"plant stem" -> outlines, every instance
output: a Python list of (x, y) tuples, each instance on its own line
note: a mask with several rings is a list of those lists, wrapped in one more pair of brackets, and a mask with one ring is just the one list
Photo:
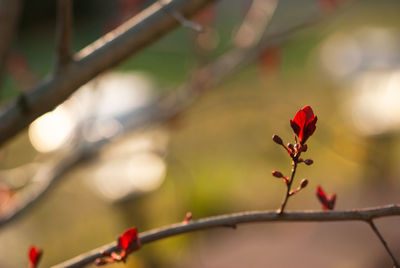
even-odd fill
[(387, 252), (390, 256), (393, 262), (393, 264), (395, 268), (399, 268), (400, 267), (399, 264), (391, 251), (387, 243), (383, 237), (380, 233), (378, 229), (375, 224), (374, 224), (372, 220), (368, 220), (370, 221), (367, 221), (374, 232), (378, 237), (381, 242), (385, 248)]
[(286, 195), (284, 199), (278, 212), (279, 215), (283, 215), (281, 214), (283, 213), (288, 200), (290, 196), (290, 192), (291, 188), (295, 175), (297, 167), (298, 161), (297, 157), (295, 158), (293, 158), (293, 165), (291, 173), (291, 176), (289, 181), (287, 185), (287, 190)]

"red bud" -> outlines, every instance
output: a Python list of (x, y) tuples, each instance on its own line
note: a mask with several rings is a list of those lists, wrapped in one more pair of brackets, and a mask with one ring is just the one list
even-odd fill
[(276, 170), (273, 170), (272, 173), (273, 176), (279, 178), (283, 178), (284, 177), (282, 173)]
[(333, 210), (335, 205), (336, 198), (336, 194), (330, 195), (326, 195), (326, 194), (320, 186), (318, 186), (317, 189), (317, 193), (316, 193), (319, 200), (323, 206), (323, 209), (326, 210)]
[(283, 140), (277, 135), (275, 133), (272, 137), (273, 141), (279, 145), (283, 145)]
[(300, 183), (300, 189), (301, 189), (305, 188), (308, 184), (308, 180), (306, 179), (302, 179)]
[(303, 161), (305, 162), (304, 163), (307, 165), (312, 165), (313, 164), (313, 160), (311, 159), (307, 159)]
[(191, 212), (187, 212), (186, 214), (183, 222), (186, 223), (190, 222), (192, 219), (192, 213)]

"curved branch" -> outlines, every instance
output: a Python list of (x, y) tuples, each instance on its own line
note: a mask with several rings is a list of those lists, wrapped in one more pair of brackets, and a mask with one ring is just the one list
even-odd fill
[(34, 120), (38, 117), (54, 108), (68, 97), (78, 88), (95, 77), (100, 73), (115, 66), (131, 55), (159, 39), (178, 26), (179, 22), (169, 14), (173, 11), (179, 12), (182, 16), (189, 17), (211, 2), (215, 2), (217, 0), (172, 0), (162, 5), (158, 1), (136, 16), (126, 22), (114, 30), (80, 51), (75, 56), (75, 61), (64, 68), (62, 72), (54, 74), (46, 80), (34, 88), (30, 90), (19, 99), (12, 102), (0, 112), (0, 145), (15, 135), (30, 124)]
[[(372, 219), (391, 216), (400, 216), (400, 205), (390, 205), (386, 206), (369, 208), (356, 210), (333, 211), (325, 212), (308, 211), (300, 212), (284, 212), (281, 216), (278, 212), (266, 211), (258, 211), (246, 212), (210, 217), (187, 223), (182, 222), (165, 227), (144, 232), (139, 235), (140, 239), (142, 245), (166, 238), (186, 233), (213, 228), (222, 227), (234, 227), (239, 224), (262, 222), (321, 222), (344, 221), (356, 221), (371, 222)], [(93, 262), (97, 258), (102, 257), (101, 252), (113, 252), (116, 248), (116, 242), (114, 242), (93, 250), (87, 253), (83, 254), (63, 263), (53, 266), (54, 268), (69, 267), (67, 268), (80, 267)]]

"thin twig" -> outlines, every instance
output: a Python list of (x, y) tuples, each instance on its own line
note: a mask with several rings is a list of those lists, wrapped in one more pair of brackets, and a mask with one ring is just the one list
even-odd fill
[[(185, 223), (183, 222), (141, 233), (139, 236), (142, 245), (157, 241), (169, 237), (201, 230), (220, 227), (233, 226), (246, 223), (267, 222), (321, 222), (344, 221), (364, 221), (369, 222), (373, 219), (382, 217), (395, 216), (400, 216), (400, 205), (387, 205), (389, 206), (370, 208), (355, 210), (320, 212), (313, 211), (297, 212), (287, 212), (282, 215), (272, 211), (256, 211), (216, 216), (202, 219)], [(91, 263), (97, 258), (102, 256), (101, 252), (110, 252), (116, 249), (116, 241), (98, 248), (57, 265), (52, 268), (59, 268), (64, 267), (69, 268), (82, 267), (87, 264)]]
[(367, 221), (370, 226), (379, 239), (382, 244), (385, 248), (387, 252), (391, 258), (393, 262), (393, 264), (395, 268), (399, 268), (400, 267), (399, 264), (394, 256), (394, 255), (391, 251), (387, 243), (383, 237), (380, 233), (378, 229), (374, 223), (372, 219), (368, 221)]
[(278, 212), (279, 215), (282, 215), (284, 211), (285, 207), (290, 196), (291, 187), (294, 179), (298, 163), (297, 159), (293, 159), (293, 166), (291, 171), (291, 175), (290, 179), (286, 185), (287, 185), (287, 189), (286, 194), (284, 198), (280, 208)]
[(193, 30), (197, 32), (202, 32), (204, 31), (204, 27), (201, 25), (193, 21), (186, 19), (183, 15), (176, 11), (173, 11), (171, 15), (183, 26)]
[(72, 60), (71, 43), (72, 28), (73, 14), (73, 0), (57, 0), (57, 52), (56, 67), (56, 71), (59, 71), (65, 67)]
[[(179, 11), (175, 10), (168, 10), (168, 8), (166, 8), (165, 11), (171, 15), (177, 21), (184, 27), (186, 27), (193, 30), (197, 32), (203, 32), (204, 30), (203, 26), (193, 21), (186, 19)], [(166, 7), (166, 5), (168, 2), (169, 1), (162, 0), (158, 0), (158, 1), (162, 6)]]

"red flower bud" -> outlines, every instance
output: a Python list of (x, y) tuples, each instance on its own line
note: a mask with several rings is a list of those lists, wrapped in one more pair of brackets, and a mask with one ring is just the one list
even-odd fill
[(274, 170), (271, 172), (273, 176), (279, 178), (283, 178), (284, 177), (282, 173), (276, 170)]
[(292, 128), (295, 133), (299, 138), (301, 145), (305, 144), (305, 143), (309, 137), (313, 134), (316, 128), (317, 117), (315, 116), (311, 107), (309, 106), (305, 106), (304, 108), (298, 111), (293, 119), (294, 120), (290, 120), (290, 124)]
[(129, 254), (129, 252), (133, 251), (139, 247), (139, 239), (136, 228), (134, 227), (132, 227), (124, 232), (118, 239), (118, 248), (121, 249), (127, 250)]
[(317, 196), (322, 205), (324, 210), (333, 210), (335, 205), (336, 199), (336, 194), (328, 195), (326, 195), (322, 188), (319, 185), (317, 188)]
[(305, 162), (304, 163), (307, 165), (312, 165), (313, 164), (313, 160), (311, 159), (307, 159), (303, 161)]
[(308, 184), (308, 180), (306, 179), (302, 179), (300, 183), (300, 189), (301, 189), (305, 188)]
[(277, 135), (275, 133), (272, 137), (273, 141), (279, 145), (283, 145), (283, 140)]
[(41, 258), (43, 252), (42, 250), (35, 247), (36, 246), (31, 246), (28, 253), (29, 259), (29, 267), (32, 268), (36, 268)]
[(183, 222), (186, 223), (190, 222), (192, 219), (192, 213), (191, 212), (187, 212), (186, 214)]
[(124, 232), (121, 236), (118, 237), (116, 250), (111, 252), (104, 251), (100, 252), (103, 257), (95, 259), (95, 265), (99, 266), (114, 262), (118, 262), (122, 261), (125, 262), (128, 255), (134, 251), (140, 248), (140, 242), (138, 234), (136, 228), (132, 227)]

